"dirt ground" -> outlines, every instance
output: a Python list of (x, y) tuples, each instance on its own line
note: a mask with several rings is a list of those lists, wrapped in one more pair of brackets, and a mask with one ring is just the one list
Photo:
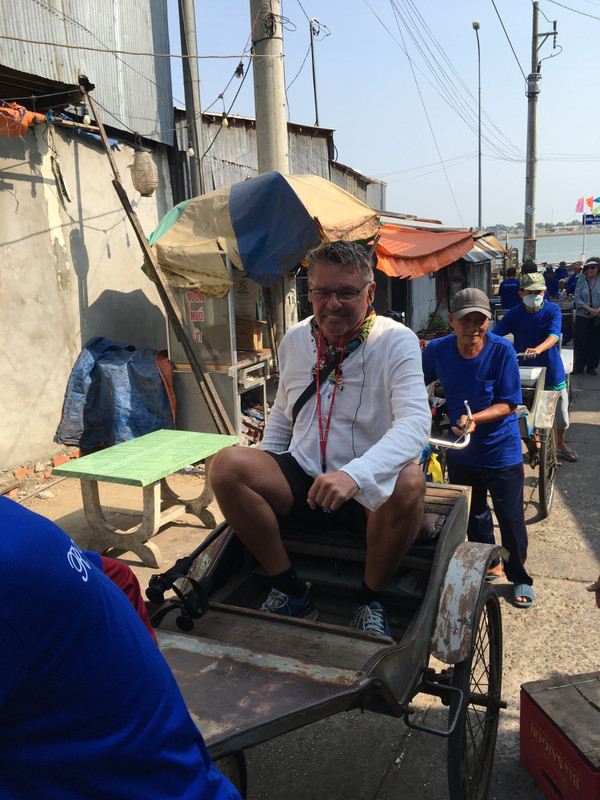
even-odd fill
[[(535, 581), (536, 603), (528, 610), (513, 607), (509, 585), (502, 579), (496, 586), (502, 608), (504, 647), (503, 696), (508, 706), (501, 716), (490, 799), (500, 800), (541, 800), (545, 795), (519, 762), (519, 694), (521, 683), (598, 670), (600, 611), (585, 588), (600, 572), (598, 477), (600, 470), (600, 377), (582, 376), (573, 378), (575, 394), (567, 442), (581, 454), (577, 463), (563, 463), (558, 474), (553, 506), (549, 519), (539, 521), (536, 474), (526, 465), (526, 517), (529, 533), (528, 569)], [(348, 800), (443, 800), (447, 798), (445, 740), (408, 730), (402, 722), (376, 715), (351, 712), (318, 723), (247, 751), (249, 800), (271, 800), (282, 797), (298, 800), (344, 798)], [(58, 523), (81, 546), (86, 548), (88, 530), (82, 510), (78, 481), (67, 479), (46, 488), (47, 496), (34, 496), (22, 501), (28, 507)], [(192, 550), (208, 532), (188, 515), (161, 530), (154, 540), (162, 552), (165, 567)], [(101, 500), (113, 510), (114, 521), (121, 527), (141, 509), (141, 489), (102, 484)], [(124, 554), (120, 558), (131, 565), (144, 589), (155, 570), (143, 567), (136, 555)], [(197, 495), (202, 477), (196, 474), (176, 476), (177, 490)], [(439, 714), (436, 705), (416, 699), (420, 718), (433, 725)]]

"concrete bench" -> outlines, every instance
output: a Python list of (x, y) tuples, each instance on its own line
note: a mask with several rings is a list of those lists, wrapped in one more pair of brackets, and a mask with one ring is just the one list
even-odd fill
[[(214, 498), (208, 479), (209, 462), (220, 449), (239, 443), (236, 436), (172, 430), (159, 430), (88, 455), (53, 469), (54, 475), (80, 479), (85, 517), (93, 532), (88, 548), (102, 553), (112, 547), (135, 553), (147, 567), (158, 568), (162, 557), (157, 546), (150, 540), (162, 526), (185, 513), (194, 513), (206, 527), (216, 527), (214, 517), (207, 507)], [(143, 487), (143, 508), (141, 524), (129, 530), (119, 530), (109, 523), (101, 506), (98, 487), (99, 481)], [(182, 501), (167, 485), (165, 478), (186, 466), (205, 461), (206, 477), (203, 491), (196, 499)]]

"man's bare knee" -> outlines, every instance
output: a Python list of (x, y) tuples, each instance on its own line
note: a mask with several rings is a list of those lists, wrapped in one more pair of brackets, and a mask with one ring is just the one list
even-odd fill
[(287, 514), (291, 508), (293, 497), (290, 487), (276, 460), (266, 452), (254, 448), (233, 447), (220, 450), (214, 457), (210, 470), (210, 483), (218, 502), (226, 517), (225, 508), (230, 508), (232, 502), (236, 503), (243, 495), (247, 503), (250, 498), (243, 493), (247, 491), (263, 498), (277, 514)]
[(214, 491), (219, 492), (233, 486), (238, 486), (245, 482), (244, 478), (252, 469), (252, 463), (256, 460), (255, 455), (260, 451), (254, 451), (248, 448), (235, 446), (222, 449), (214, 457), (210, 466), (210, 484)]

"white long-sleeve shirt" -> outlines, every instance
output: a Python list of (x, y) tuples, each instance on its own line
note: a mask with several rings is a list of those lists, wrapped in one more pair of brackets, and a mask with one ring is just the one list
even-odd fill
[[(397, 476), (403, 467), (419, 459), (430, 435), (431, 417), (423, 377), (418, 339), (412, 331), (400, 323), (378, 316), (367, 339), (341, 363), (343, 385), (336, 390), (326, 449), (327, 472), (343, 470), (353, 478), (360, 489), (354, 498), (370, 510), (378, 509), (392, 493)], [(312, 369), (317, 360), (317, 347), (307, 319), (295, 325), (285, 335), (279, 348), (280, 382), (275, 401), (270, 413), (260, 448), (278, 453), (290, 452), (305, 472), (316, 478), (321, 472), (321, 459), (316, 392), (302, 407), (292, 431), (292, 409), (297, 398), (312, 381)], [(321, 409), (323, 429), (326, 425), (333, 393), (333, 383), (327, 380), (321, 384)]]

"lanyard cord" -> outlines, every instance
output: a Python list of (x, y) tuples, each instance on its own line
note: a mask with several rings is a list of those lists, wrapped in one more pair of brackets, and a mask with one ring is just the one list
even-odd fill
[(586, 280), (587, 282), (590, 300), (590, 307), (594, 308), (593, 307), (593, 300), (592, 295), (594, 287), (595, 287), (598, 276), (595, 277), (594, 283), (590, 285), (589, 277), (588, 279), (586, 275)]
[(322, 472), (326, 473), (326, 448), (331, 418), (338, 381), (341, 371), (341, 365), (343, 358), (343, 350), (336, 372), (331, 402), (325, 427), (323, 431), (323, 424), (321, 406), (320, 383), (320, 372), (319, 367), (321, 359), (322, 334), (320, 330), (319, 334), (317, 356), (316, 384), (319, 436), (321, 459), (321, 464)]

